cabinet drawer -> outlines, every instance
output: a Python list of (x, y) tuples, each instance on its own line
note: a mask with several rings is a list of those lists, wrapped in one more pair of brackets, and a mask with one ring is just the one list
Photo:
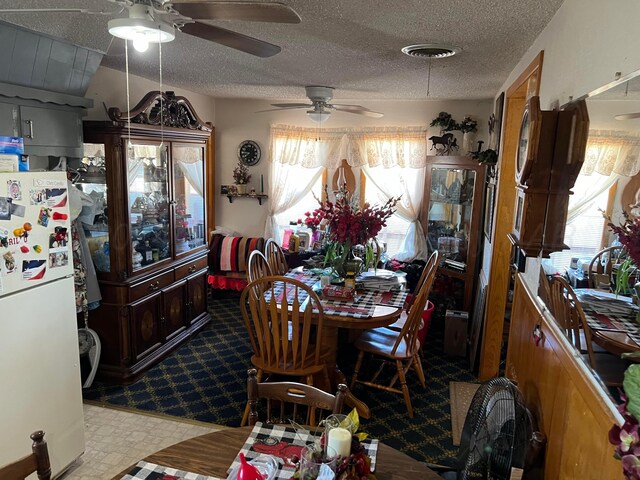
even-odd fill
[(186, 277), (194, 273), (207, 267), (207, 256), (202, 257), (188, 262), (176, 268), (176, 279), (181, 279)]
[(150, 279), (132, 286), (130, 292), (130, 301), (135, 301), (145, 296), (164, 288), (172, 283), (174, 279), (173, 271), (169, 271), (161, 275), (159, 275)]

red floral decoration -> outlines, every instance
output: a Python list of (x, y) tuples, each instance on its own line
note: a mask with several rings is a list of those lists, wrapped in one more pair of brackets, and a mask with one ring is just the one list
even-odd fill
[(623, 403), (617, 407), (624, 419), (624, 424), (620, 426), (614, 424), (609, 432), (609, 442), (616, 447), (614, 457), (621, 460), (625, 478), (629, 479), (640, 480), (640, 449), (639, 422), (627, 409), (627, 399), (625, 395), (621, 394)]
[(323, 223), (328, 225), (329, 236), (330, 240), (337, 243), (354, 245), (365, 244), (376, 236), (386, 224), (386, 220), (395, 212), (394, 207), (401, 197), (391, 198), (382, 206), (372, 206), (367, 202), (362, 209), (352, 201), (348, 192), (338, 198), (335, 203), (328, 201), (324, 203), (320, 202), (320, 207), (311, 212), (306, 212), (304, 222), (311, 229), (317, 228)]
[(640, 266), (640, 217), (636, 218), (632, 218), (627, 212), (623, 212), (625, 219), (624, 223), (620, 225), (615, 225), (609, 220), (608, 225), (612, 232), (616, 234), (619, 240), (633, 260), (636, 266)]

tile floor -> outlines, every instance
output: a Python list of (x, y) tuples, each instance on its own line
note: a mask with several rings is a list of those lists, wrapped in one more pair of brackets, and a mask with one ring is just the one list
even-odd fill
[(147, 455), (178, 442), (197, 436), (225, 428), (217, 425), (187, 420), (172, 420), (167, 417), (145, 414), (140, 414), (112, 408), (106, 408), (84, 403), (86, 449), (84, 455), (59, 479), (64, 480), (108, 480)]

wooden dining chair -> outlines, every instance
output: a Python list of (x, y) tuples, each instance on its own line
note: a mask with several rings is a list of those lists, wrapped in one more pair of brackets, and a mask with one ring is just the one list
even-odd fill
[(613, 265), (622, 263), (621, 257), (627, 254), (623, 246), (612, 246), (603, 249), (596, 253), (589, 265), (588, 272), (588, 280), (589, 288), (597, 288), (609, 291), (610, 287), (614, 285), (612, 278)]
[(284, 275), (289, 269), (283, 250), (274, 239), (269, 239), (266, 241), (264, 254), (266, 258), (273, 275)]
[(249, 425), (254, 425), (258, 420), (258, 406), (259, 400), (266, 400), (266, 423), (287, 423), (291, 420), (302, 425), (317, 426), (319, 418), (333, 413), (337, 414), (341, 412), (348, 389), (346, 385), (338, 384), (338, 390), (335, 395), (306, 384), (295, 382), (259, 382), (256, 369), (250, 369), (248, 373), (247, 389), (249, 411)]
[[(409, 416), (413, 418), (413, 408), (411, 403), (410, 394), (406, 381), (406, 374), (413, 365), (422, 387), (426, 387), (426, 382), (419, 356), (420, 343), (418, 337), (418, 333), (421, 323), (423, 310), (426, 303), (429, 289), (423, 286), (414, 301), (403, 327), (399, 332), (386, 328), (378, 328), (365, 331), (359, 336), (354, 345), (358, 349), (359, 353), (351, 383), (352, 391), (356, 383), (360, 383), (372, 387), (392, 392), (403, 394)], [(359, 380), (358, 376), (366, 354), (383, 358), (383, 363), (370, 380)], [(387, 386), (376, 382), (384, 367), (387, 363), (394, 363), (397, 371)], [(402, 388), (398, 389), (394, 386), (399, 379)]]
[(44, 439), (44, 431), (36, 431), (29, 436), (33, 440), (32, 449), (32, 453), (14, 462), (0, 468), (0, 479), (5, 480), (23, 480), (30, 475), (35, 472), (39, 480), (50, 480), (51, 476), (51, 470), (47, 443)]
[[(426, 300), (429, 297), (437, 271), (439, 259), (439, 252), (435, 250), (428, 259), (424, 267), (415, 289), (413, 297), (406, 310), (402, 312), (399, 319), (395, 322), (387, 327), (382, 327), (398, 331), (402, 329), (407, 320), (409, 314), (415, 303), (421, 291), (426, 291)], [(426, 305), (426, 301), (422, 308)]]
[[(299, 378), (309, 385), (313, 385), (313, 376), (320, 373), (328, 386), (330, 381), (321, 346), (324, 318), (323, 308), (317, 295), (311, 288), (298, 280), (281, 276), (266, 276), (250, 282), (242, 293), (240, 301), (241, 311), (253, 351), (251, 362), (257, 370), (258, 381), (262, 380), (263, 373), (285, 375)], [(245, 412), (244, 423), (248, 412)], [(254, 292), (262, 292), (258, 296)]]
[(550, 309), (556, 321), (568, 339), (581, 354), (591, 367), (600, 377), (605, 385), (612, 387), (622, 386), (623, 376), (628, 364), (617, 356), (606, 352), (596, 352), (592, 343), (590, 329), (587, 324), (583, 308), (570, 284), (562, 277), (558, 275), (553, 277), (550, 283)]

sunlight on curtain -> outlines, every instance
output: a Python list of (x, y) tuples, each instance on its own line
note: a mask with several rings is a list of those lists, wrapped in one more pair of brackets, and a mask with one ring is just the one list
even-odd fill
[(625, 176), (634, 176), (640, 172), (640, 135), (631, 135), (627, 132), (599, 130), (590, 130), (584, 164), (581, 170), (581, 174), (588, 175), (592, 173), (608, 176), (613, 173)]

